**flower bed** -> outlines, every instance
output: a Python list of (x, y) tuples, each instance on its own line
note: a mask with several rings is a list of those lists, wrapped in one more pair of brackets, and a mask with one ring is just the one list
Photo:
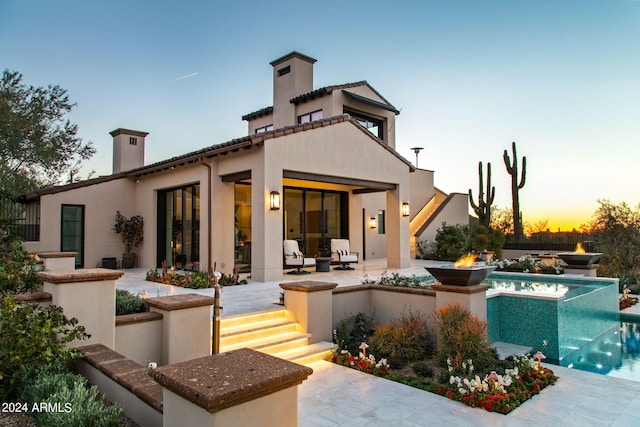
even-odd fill
[(505, 259), (492, 261), (487, 265), (496, 266), (498, 271), (507, 272), (534, 273), (559, 275), (564, 273), (564, 269), (559, 265), (557, 261), (552, 265), (547, 264), (544, 262), (538, 261), (529, 255), (525, 255), (516, 260), (511, 260)]
[(555, 384), (558, 378), (551, 369), (543, 367), (536, 369), (536, 361), (525, 356), (519, 359), (519, 365), (523, 368), (506, 369), (504, 375), (499, 375), (494, 372), (481, 378), (477, 375), (467, 378), (451, 375), (448, 384), (442, 384), (432, 381), (427, 378), (391, 372), (384, 358), (377, 362), (373, 355), (356, 357), (347, 352), (339, 355), (333, 355), (331, 362), (397, 382), (440, 395), (452, 400), (460, 402), (468, 406), (502, 414), (507, 414), (548, 386)]
[(388, 367), (386, 359), (381, 359), (380, 361), (376, 361), (375, 356), (371, 354), (366, 358), (361, 352), (359, 358), (352, 355), (344, 349), (340, 355), (334, 354), (331, 359), (331, 362), (370, 374), (383, 377), (388, 373)]

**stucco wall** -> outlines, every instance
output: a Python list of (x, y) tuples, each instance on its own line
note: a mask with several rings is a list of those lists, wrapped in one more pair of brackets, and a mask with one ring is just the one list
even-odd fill
[(434, 172), (429, 170), (421, 169), (416, 169), (410, 176), (410, 187), (411, 191), (410, 208), (411, 210), (410, 215), (412, 219), (435, 195), (434, 182)]
[(423, 241), (427, 240), (432, 242), (435, 241), (436, 232), (441, 227), (443, 222), (445, 222), (450, 225), (453, 224), (460, 224), (464, 225), (468, 224), (469, 219), (468, 208), (469, 204), (468, 199), (468, 194), (458, 193), (451, 193), (452, 198), (444, 207), (440, 212), (438, 216), (425, 230), (421, 235), (416, 237), (416, 241)]
[(124, 248), (120, 238), (112, 230), (115, 220), (115, 211), (120, 210), (122, 214), (128, 217), (136, 214), (135, 203), (134, 181), (127, 179), (120, 179), (100, 184), (43, 196), (41, 198), (40, 251), (59, 251), (61, 247), (61, 204), (85, 205), (85, 239), (84, 243), (85, 253), (84, 263), (85, 267), (94, 267), (104, 257), (114, 257), (121, 258)]

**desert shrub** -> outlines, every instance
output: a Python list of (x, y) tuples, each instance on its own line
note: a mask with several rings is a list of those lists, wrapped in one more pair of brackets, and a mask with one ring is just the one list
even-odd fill
[(487, 337), (487, 324), (468, 311), (457, 304), (452, 304), (447, 306), (436, 309), (434, 316), (438, 335), (438, 347), (436, 355), (436, 360), (441, 367), (448, 368), (447, 360), (449, 360), (454, 373), (462, 373), (466, 370), (462, 367), (471, 360), (475, 367), (477, 372), (482, 372), (497, 364), (496, 356)]
[(409, 314), (403, 312), (401, 317), (388, 324), (376, 327), (375, 332), (370, 341), (371, 351), (379, 357), (383, 357), (387, 359), (391, 367), (399, 368), (403, 367), (409, 362), (414, 362), (423, 359), (429, 351), (431, 347), (431, 342), (424, 319), (420, 314), (409, 311)]
[(432, 366), (428, 363), (424, 361), (418, 361), (412, 365), (412, 368), (415, 374), (421, 377), (427, 378), (431, 378), (433, 376), (434, 372)]
[(0, 299), (0, 380), (0, 398), (12, 396), (15, 391), (15, 385), (16, 377), (23, 365), (40, 365), (55, 362), (62, 362), (81, 356), (78, 351), (66, 345), (72, 341), (85, 339), (89, 337), (85, 332), (85, 328), (78, 325), (77, 318), (68, 319), (64, 314), (62, 308), (54, 305), (44, 307), (30, 303), (17, 303), (13, 295), (6, 295)]
[(200, 289), (207, 288), (211, 287), (211, 283), (209, 275), (206, 271), (194, 271), (191, 275), (191, 280), (188, 287), (185, 283), (185, 287), (196, 289)]
[(137, 295), (132, 294), (126, 290), (120, 289), (116, 289), (116, 316), (137, 313), (148, 312), (149, 308), (144, 299)]
[(33, 405), (49, 404), (58, 405), (57, 411), (29, 411), (38, 426), (75, 427), (93, 426), (102, 427), (120, 426), (123, 410), (120, 405), (105, 405), (96, 386), (88, 388), (86, 378), (68, 371), (61, 363), (36, 367), (27, 366), (20, 375), (21, 391), (20, 397), (31, 409)]
[(334, 341), (337, 346), (338, 353), (342, 350), (347, 350), (353, 355), (359, 355), (359, 348), (360, 344), (367, 339), (371, 332), (373, 327), (373, 315), (369, 316), (361, 312), (354, 315), (350, 315), (339, 322), (334, 332)]

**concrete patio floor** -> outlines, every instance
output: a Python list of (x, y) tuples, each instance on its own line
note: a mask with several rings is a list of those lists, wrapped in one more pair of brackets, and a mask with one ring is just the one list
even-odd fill
[[(640, 426), (640, 383), (623, 379), (549, 365), (560, 378), (554, 386), (548, 387), (507, 416), (468, 407), (443, 397), (327, 362), (315, 362), (309, 366), (315, 371), (299, 388), (299, 426), (304, 427), (327, 426), (542, 426)], [(272, 309), (280, 294), (279, 284), (303, 280), (326, 281), (343, 286), (360, 284), (365, 277), (378, 278), (385, 269), (386, 260), (372, 260), (360, 264), (352, 271), (333, 271), (326, 273), (314, 273), (302, 276), (287, 275), (280, 281), (261, 283), (249, 281), (247, 285), (222, 288), (223, 316)], [(116, 282), (117, 288), (126, 289), (133, 293), (145, 290), (152, 296), (191, 293), (213, 296), (213, 289), (194, 290), (162, 285), (144, 281), (146, 269), (132, 269)], [(403, 269), (390, 269), (388, 273), (397, 272), (404, 275), (425, 275), (424, 266), (442, 263), (430, 261), (412, 260), (410, 267)]]

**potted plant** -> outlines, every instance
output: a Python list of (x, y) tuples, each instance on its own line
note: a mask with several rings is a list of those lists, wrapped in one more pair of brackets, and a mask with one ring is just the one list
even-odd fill
[(116, 213), (116, 221), (112, 231), (121, 236), (125, 249), (122, 259), (122, 264), (123, 268), (131, 268), (135, 266), (137, 261), (137, 255), (132, 253), (132, 249), (139, 246), (143, 241), (143, 218), (139, 215), (132, 216), (131, 218), (127, 218), (118, 211)]

